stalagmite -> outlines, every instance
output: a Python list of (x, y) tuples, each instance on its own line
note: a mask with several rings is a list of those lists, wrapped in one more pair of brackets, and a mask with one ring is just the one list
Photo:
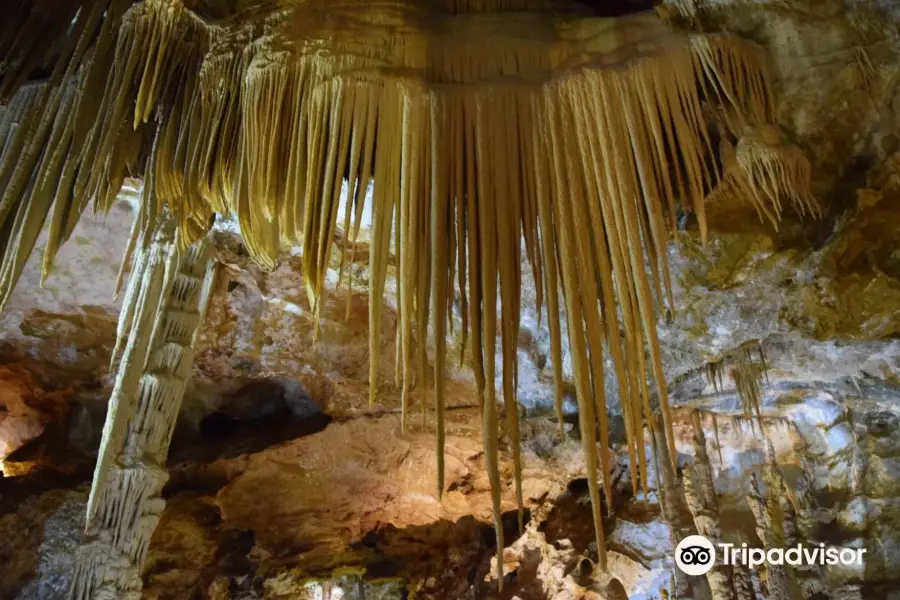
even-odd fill
[[(785, 481), (784, 476), (777, 462), (775, 451), (771, 439), (766, 437), (765, 463), (762, 470), (762, 477), (767, 486), (766, 510), (772, 542), (786, 548), (795, 546), (799, 542), (810, 543), (813, 539), (801, 524), (809, 519), (811, 515), (802, 513), (809, 509), (801, 502)], [(787, 565), (784, 569), (787, 577), (795, 582), (802, 591), (805, 598), (809, 598), (824, 590), (823, 578), (818, 566), (801, 563), (795, 566)]]
[[(783, 548), (783, 539), (780, 535), (780, 524), (771, 508), (775, 505), (767, 502), (761, 493), (756, 473), (751, 473), (751, 490), (747, 500), (756, 521), (756, 531), (765, 548)], [(772, 600), (787, 600), (791, 598), (787, 573), (784, 565), (766, 564), (768, 598)]]
[[(694, 458), (690, 467), (685, 470), (685, 497), (699, 534), (707, 538), (715, 545), (723, 541), (716, 494), (713, 483), (714, 476), (706, 449), (706, 441), (699, 412), (692, 410), (691, 417), (694, 434)], [(706, 576), (712, 591), (712, 596), (717, 600), (727, 600), (736, 598), (734, 586), (734, 574), (731, 565), (717, 562)]]
[(739, 561), (732, 566), (734, 581), (735, 596), (736, 600), (756, 600), (751, 575), (746, 566)]
[(605, 592), (604, 596), (606, 600), (629, 600), (627, 592), (620, 580), (613, 578), (612, 577), (605, 587)]
[(206, 238), (182, 252), (176, 247), (174, 223), (165, 221), (137, 254), (119, 324), (119, 345), (122, 349), (90, 496), (83, 543), (76, 552), (75, 571), (69, 594), (70, 600), (137, 599), (141, 598), (142, 570), (151, 537), (165, 506), (161, 493), (168, 476), (165, 469), (166, 456), (185, 389), (193, 364), (194, 350), (214, 286), (217, 263), (211, 259), (212, 247)]
[(762, 477), (767, 486), (767, 510), (769, 514), (769, 520), (777, 524), (777, 530), (772, 531), (773, 538), (777, 543), (788, 546), (797, 542), (797, 519), (796, 510), (780, 469), (777, 463), (774, 448), (771, 440), (767, 434), (765, 440), (766, 448), (765, 455), (766, 461), (762, 469)]
[[(528, 258), (548, 310), (557, 407), (562, 400), (560, 307), (565, 307), (601, 568), (604, 564), (600, 497), (611, 493), (604, 359), (608, 350), (616, 372), (630, 458), (646, 492), (645, 426), (658, 411), (669, 434), (662, 437), (670, 462), (675, 460), (673, 425), (656, 328), (659, 310), (673, 303), (666, 252), (678, 208), (697, 212), (700, 235), (706, 241), (705, 195), (720, 184), (706, 111), (719, 112), (730, 127), (755, 126), (737, 155), (753, 157), (750, 180), (776, 208), (790, 185), (804, 183), (808, 164), (764, 136), (752, 138), (775, 114), (768, 69), (760, 48), (735, 36), (679, 34), (651, 11), (612, 19), (585, 17), (574, 5), (549, 6), (541, 0), (337, 0), (325, 3), (260, 0), (231, 19), (209, 24), (180, 0), (65, 0), (60, 15), (78, 16), (68, 29), (17, 0), (9, 22), (0, 28), (0, 50), (10, 48), (17, 66), (0, 82), (0, 94), (13, 98), (0, 115), (0, 226), (9, 233), (0, 244), (0, 307), (17, 279), (42, 223), (50, 221), (44, 275), (87, 204), (107, 212), (126, 176), (142, 177), (146, 187), (132, 240), (148, 235), (165, 214), (175, 218), (180, 251), (200, 239), (214, 213), (235, 215), (248, 252), (263, 268), (274, 268), (284, 244), (301, 247), (304, 284), (316, 316), (321, 309), (343, 188), (354, 216), (351, 238), (356, 240), (370, 182), (373, 224), (370, 251), (370, 403), (377, 401), (382, 316), (389, 257), (396, 253), (398, 305), (397, 382), (402, 388), (402, 429), (407, 431), (410, 399), (418, 398), (423, 420), (430, 387), (437, 429), (438, 493), (443, 492), (444, 392), (448, 308), (457, 296), (463, 309), (463, 348), (468, 347), (484, 418), (484, 447), (500, 538), (497, 389), (501, 390), (513, 461), (513, 485), (521, 511), (521, 463), (515, 389), (522, 255)], [(17, 30), (54, 34), (63, 49), (46, 84), (26, 83), (28, 43), (17, 41)], [(812, 210), (803, 188), (793, 196), (798, 208)], [(434, 348), (434, 380), (427, 382), (429, 345)]]
[[(830, 510), (821, 510), (816, 504), (815, 500), (812, 496), (813, 492), (814, 470), (810, 462), (808, 449), (805, 442), (799, 448), (795, 447), (795, 452), (801, 456), (799, 467), (793, 490), (785, 486), (789, 494), (796, 513), (796, 526), (799, 538), (807, 544), (814, 544), (823, 537), (822, 523), (830, 523), (834, 517), (834, 513)], [(825, 588), (825, 576), (820, 567), (807, 565), (800, 565), (793, 568), (796, 580), (806, 598), (813, 597)]]
[[(665, 434), (665, 430), (661, 422), (661, 418), (657, 417), (653, 431), (651, 435), (654, 466), (657, 477), (656, 486), (663, 518), (668, 525), (671, 545), (674, 549), (685, 536), (693, 534), (693, 528), (682, 519), (682, 515), (688, 513), (684, 501), (684, 495), (671, 460), (668, 454), (668, 446), (662, 438)], [(673, 583), (672, 587), (676, 598), (684, 597), (689, 591), (689, 581), (685, 575), (676, 569), (673, 573)]]

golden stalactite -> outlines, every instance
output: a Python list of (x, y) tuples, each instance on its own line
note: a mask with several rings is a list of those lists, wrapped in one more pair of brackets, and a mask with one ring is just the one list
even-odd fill
[(768, 368), (764, 346), (757, 341), (750, 341), (739, 348), (736, 353), (736, 365), (730, 369), (729, 374), (742, 405), (745, 418), (750, 420), (751, 428), (755, 417), (762, 433), (763, 424), (761, 412), (761, 403), (763, 395), (762, 387), (763, 378), (768, 379)]
[(724, 202), (732, 199), (749, 204), (756, 210), (761, 220), (769, 221), (777, 231), (781, 219), (785, 202), (789, 202), (801, 216), (821, 217), (821, 210), (810, 188), (812, 169), (809, 161), (800, 149), (784, 140), (777, 127), (768, 123), (752, 126), (745, 126), (735, 146), (728, 140), (722, 140), (720, 152), (724, 170), (722, 182), (709, 196), (708, 202)]
[[(729, 133), (737, 137), (747, 126), (775, 123), (775, 103), (768, 83), (772, 77), (768, 60), (760, 46), (746, 40), (723, 34), (709, 34), (690, 38), (698, 71), (702, 70), (706, 77), (700, 81), (705, 97), (716, 100), (721, 109), (717, 115), (725, 124)], [(749, 64), (754, 68), (748, 69)]]
[[(704, 195), (718, 184), (703, 102), (718, 102), (732, 127), (756, 125), (774, 113), (766, 63), (758, 47), (730, 36), (690, 37), (677, 33), (651, 12), (612, 19), (587, 18), (540, 0), (400, 0), (372, 3), (357, 0), (264, 2), (246, 6), (232, 18), (207, 23), (177, 0), (75, 2), (82, 8), (48, 83), (22, 85), (0, 113), (0, 243), (0, 306), (14, 284), (44, 222), (50, 216), (44, 275), (87, 204), (106, 212), (126, 177), (143, 176), (144, 190), (129, 249), (131, 255), (165, 212), (177, 221), (181, 250), (199, 238), (216, 212), (235, 215), (249, 254), (264, 268), (274, 268), (283, 244), (300, 245), (304, 282), (316, 315), (321, 305), (344, 179), (347, 187), (347, 233), (355, 244), (371, 183), (370, 306), (370, 402), (377, 399), (382, 317), (389, 258), (396, 254), (399, 325), (396, 364), (405, 432), (412, 400), (434, 407), (439, 467), (438, 494), (443, 493), (444, 391), (449, 316), (456, 297), (463, 310), (462, 353), (469, 351), (482, 410), (484, 443), (497, 535), (501, 539), (497, 391), (501, 392), (514, 466), (514, 489), (522, 515), (516, 368), (523, 252), (538, 283), (539, 313), (546, 302), (558, 412), (562, 405), (562, 331), (557, 314), (564, 306), (588, 469), (600, 567), (605, 567), (600, 489), (611, 507), (610, 458), (603, 352), (609, 351), (617, 379), (635, 485), (647, 490), (644, 426), (665, 441), (671, 461), (677, 455), (656, 327), (660, 307), (673, 305), (666, 250), (678, 206), (695, 211), (705, 240)], [(781, 159), (763, 146), (751, 152), (769, 166), (752, 180), (768, 191), (787, 191), (806, 175), (802, 161)], [(16, 19), (29, 30), (40, 30), (40, 15), (21, 10)], [(7, 26), (0, 49), (18, 45)], [(435, 374), (429, 387), (429, 344)], [(651, 417), (661, 412), (662, 431)]]
[(720, 393), (724, 389), (723, 382), (723, 375), (724, 367), (723, 360), (708, 362), (705, 366), (705, 373), (707, 381), (712, 387), (715, 393)]
[(762, 375), (762, 369), (759, 365), (751, 363), (746, 363), (733, 367), (730, 371), (730, 376), (734, 384), (738, 395), (742, 402), (744, 414), (748, 419), (754, 416), (759, 420), (760, 416), (760, 405), (762, 394), (760, 382)]
[(708, 412), (700, 411), (696, 411), (705, 417), (709, 417), (710, 423), (710, 427), (714, 434), (714, 445), (717, 451), (720, 466), (724, 464), (722, 449), (722, 445), (720, 441), (720, 430), (717, 413), (713, 411)]

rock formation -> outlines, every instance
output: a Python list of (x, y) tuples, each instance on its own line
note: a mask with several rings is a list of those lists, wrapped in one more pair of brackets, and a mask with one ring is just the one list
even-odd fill
[[(705, 537), (717, 546), (723, 541), (717, 501), (713, 483), (713, 474), (706, 448), (706, 441), (699, 413), (695, 412), (690, 415), (694, 433), (694, 453), (692, 465), (685, 473), (685, 497), (699, 534)], [(730, 565), (717, 563), (706, 575), (714, 598), (726, 600), (736, 598), (735, 589), (736, 577)]]
[[(0, 28), (0, 305), (0, 446), (10, 449), (0, 466), (0, 597), (60, 599), (68, 590), (147, 598), (490, 598), (705, 597), (707, 582), (681, 577), (670, 560), (674, 546), (695, 528), (731, 541), (761, 537), (762, 544), (830, 543), (868, 550), (862, 567), (712, 572), (715, 588), (729, 597), (887, 598), (900, 577), (896, 474), (900, 312), (897, 10), (889, 2), (844, 0), (679, 0), (650, 2), (554, 3), (537, 0), (342, 2), (207, 0), (10, 1)], [(172, 379), (164, 428), (144, 427), (157, 416), (122, 395), (121, 378), (152, 383), (159, 372), (127, 368), (116, 345), (117, 320), (128, 343), (133, 302), (153, 290), (110, 299), (123, 282), (140, 292), (145, 241), (169, 217), (179, 257), (206, 236), (224, 266), (205, 322), (177, 343), (197, 359)], [(131, 511), (140, 535), (116, 538), (117, 507)], [(143, 495), (117, 493), (129, 467), (147, 487)], [(171, 348), (153, 344), (133, 350), (170, 359)], [(102, 544), (120, 544), (121, 566), (110, 563)], [(72, 562), (82, 530), (87, 544)], [(95, 459), (95, 490), (86, 495)]]
[(143, 568), (152, 535), (166, 506), (161, 494), (168, 477), (165, 467), (167, 453), (191, 369), (200, 327), (204, 319), (214, 284), (217, 265), (211, 258), (211, 247), (206, 239), (183, 252), (176, 249), (173, 225), (165, 222), (137, 255), (120, 318), (118, 334), (121, 357), (114, 351), (116, 378), (88, 505), (84, 544), (78, 550), (70, 597), (74, 600), (97, 598), (140, 598)]
[[(374, 404), (381, 347), (380, 317), (392, 239), (396, 245), (400, 345), (396, 354), (397, 381), (403, 385), (404, 432), (412, 382), (417, 382), (423, 420), (429, 342), (434, 348), (434, 398), (438, 461), (442, 460), (447, 323), (455, 293), (468, 310), (462, 329), (473, 333), (469, 353), (484, 414), (483, 437), (492, 483), (498, 548), (503, 546), (499, 501), (496, 338), (501, 339), (502, 387), (521, 516), (521, 456), (515, 393), (523, 247), (541, 296), (562, 294), (588, 470), (601, 472), (604, 483), (610, 470), (603, 348), (608, 345), (620, 385), (631, 462), (642, 461), (643, 423), (651, 415), (645, 373), (650, 371), (667, 429), (673, 427), (655, 327), (656, 305), (672, 302), (665, 245), (675, 227), (676, 204), (697, 212), (702, 239), (708, 238), (703, 196), (719, 173), (704, 157), (712, 148), (700, 97), (718, 100), (727, 125), (763, 126), (774, 118), (774, 99), (762, 51), (755, 45), (729, 35), (679, 35), (650, 12), (613, 18), (582, 18), (574, 8), (549, 12), (537, 1), (427, 4), (404, 0), (388, 7), (343, 5), (324, 8), (299, 2), (285, 9), (266, 1), (233, 20), (212, 25), (180, 0), (145, 0), (130, 7), (124, 1), (68, 2), (71, 29), (24, 5), (13, 12), (13, 25), (60, 38), (60, 48), (49, 81), (29, 83), (32, 46), (17, 43), (13, 29), (1, 43), (9, 55), (1, 86), (9, 102), (4, 114), (0, 224), (15, 215), (3, 254), (2, 307), (20, 275), (45, 219), (51, 219), (43, 276), (88, 200), (107, 211), (130, 170), (146, 178), (132, 240), (151, 231), (166, 211), (176, 220), (179, 248), (199, 238), (215, 213), (235, 214), (249, 254), (263, 267), (274, 268), (282, 240), (302, 245), (302, 268), (309, 300), (318, 314), (335, 231), (343, 178), (347, 176), (346, 226), (355, 204), (355, 233), (373, 181), (370, 257), (370, 404)], [(807, 182), (810, 173), (795, 153), (774, 159), (775, 150), (755, 148), (748, 153), (766, 164), (747, 180), (756, 187)], [(589, 477), (601, 569), (605, 566), (599, 483)], [(512, 9), (501, 22), (462, 16)], [(343, 21), (354, 38), (350, 43), (332, 28)], [(790, 195), (801, 209), (812, 209), (806, 194)], [(444, 492), (443, 468), (438, 468), (437, 494)], [(623, 323), (604, 317), (618, 306)], [(768, 194), (778, 214), (781, 197)], [(331, 49), (326, 61), (317, 46)]]

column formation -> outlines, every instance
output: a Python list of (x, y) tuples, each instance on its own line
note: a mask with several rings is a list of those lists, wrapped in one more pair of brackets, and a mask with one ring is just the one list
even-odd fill
[[(781, 525), (779, 516), (772, 510), (774, 503), (767, 502), (766, 497), (761, 493), (758, 478), (755, 473), (751, 473), (750, 488), (747, 498), (750, 507), (756, 521), (756, 531), (766, 550), (770, 548), (778, 547), (777, 542)], [(791, 597), (789, 591), (788, 576), (784, 565), (766, 564), (766, 581), (769, 600), (786, 600)]]
[[(652, 452), (656, 477), (656, 486), (662, 513), (664, 519), (669, 526), (670, 542), (674, 550), (684, 537), (693, 533), (693, 525), (681, 517), (687, 513), (683, 491), (676, 472), (673, 466), (674, 462), (669, 452), (669, 446), (666, 438), (667, 432), (661, 415), (654, 415), (655, 422), (651, 432)], [(674, 599), (688, 596), (690, 584), (686, 575), (676, 568), (672, 570), (672, 587)]]
[(217, 264), (212, 257), (212, 245), (207, 238), (182, 251), (177, 247), (174, 227), (167, 222), (156, 231), (152, 240), (137, 253), (119, 320), (118, 339), (112, 359), (116, 374), (88, 505), (84, 541), (76, 552), (75, 571), (69, 595), (70, 600), (139, 600), (142, 586), (142, 570), (151, 538), (166, 503), (160, 495), (168, 477), (164, 464), (194, 358), (194, 350), (214, 286)]
[[(699, 534), (707, 538), (716, 546), (722, 541), (722, 536), (717, 499), (713, 483), (713, 473), (706, 447), (706, 440), (699, 412), (693, 411), (691, 415), (694, 434), (694, 458), (690, 467), (684, 471), (685, 497)], [(736, 596), (733, 584), (735, 578), (732, 567), (723, 563), (717, 563), (706, 575), (714, 598), (718, 600), (735, 600)]]

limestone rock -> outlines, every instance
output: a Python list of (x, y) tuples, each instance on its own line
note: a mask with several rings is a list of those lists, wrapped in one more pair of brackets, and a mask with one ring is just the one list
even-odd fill
[(57, 436), (64, 435), (68, 421), (69, 401), (72, 394), (65, 391), (46, 393), (35, 380), (31, 372), (21, 365), (11, 364), (6, 366), (0, 366), (0, 460), (6, 459), (17, 450), (38, 437), (49, 429), (54, 429)]
[(0, 516), (0, 561), (4, 566), (0, 571), (0, 597), (22, 600), (62, 600), (66, 598), (73, 568), (74, 554), (83, 529), (87, 497), (86, 489), (76, 490), (53, 490), (27, 499), (13, 512)]
[(664, 523), (656, 520), (645, 523), (637, 523), (623, 519), (619, 519), (608, 541), (610, 548), (616, 550), (620, 553), (638, 560), (641, 564), (650, 565), (673, 556), (674, 549), (671, 545), (669, 527)]

